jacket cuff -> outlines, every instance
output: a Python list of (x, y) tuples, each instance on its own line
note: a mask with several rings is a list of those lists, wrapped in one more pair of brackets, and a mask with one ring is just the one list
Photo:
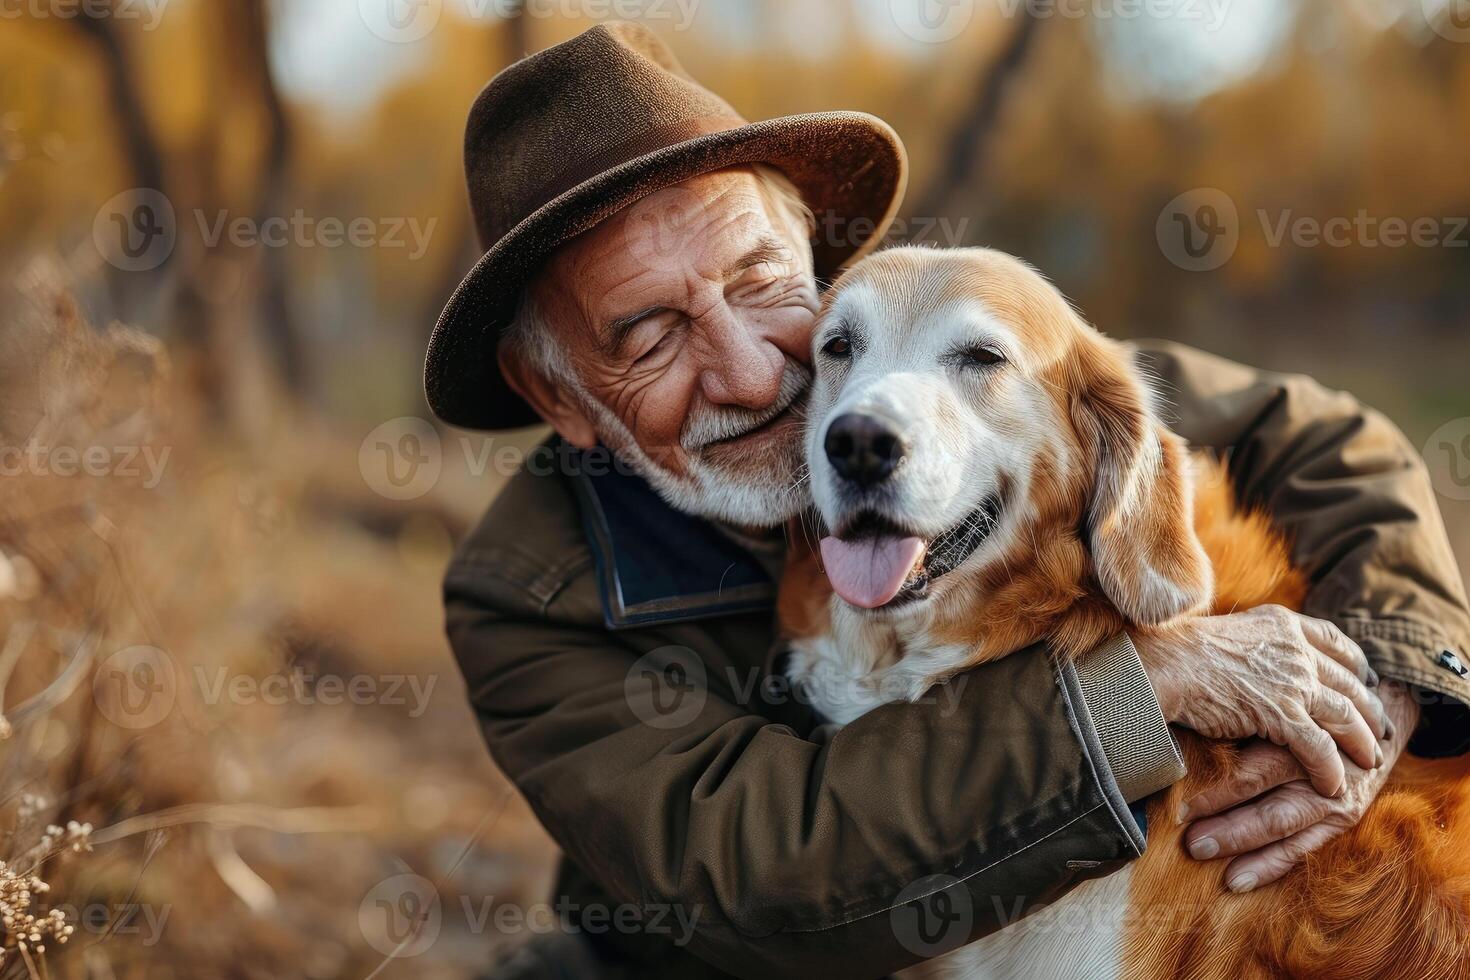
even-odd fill
[(1428, 758), (1457, 756), (1470, 750), (1470, 656), (1442, 633), (1415, 620), (1396, 617), (1371, 618), (1352, 616), (1337, 620), (1344, 633), (1359, 644), (1379, 676), (1408, 685), (1421, 708), (1421, 721), (1407, 747), (1412, 754)]
[(1171, 785), (1186, 775), (1186, 768), (1132, 640), (1122, 633), (1078, 660), (1061, 665), (1058, 675), (1085, 747), (1097, 771), (1099, 782), (1121, 824), (1134, 836), (1141, 851), (1145, 834), (1129, 805)]

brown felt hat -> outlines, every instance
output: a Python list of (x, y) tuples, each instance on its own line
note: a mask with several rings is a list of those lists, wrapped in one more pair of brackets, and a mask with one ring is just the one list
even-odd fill
[(430, 339), (425, 366), (425, 391), (432, 410), (446, 423), (474, 429), (508, 429), (536, 423), (539, 417), (508, 387), (499, 370), (496, 346), (530, 279), (555, 248), (644, 197), (698, 175), (741, 164), (764, 163), (780, 169), (793, 181), (824, 227), (844, 230), (813, 243), (817, 276), (825, 279), (879, 243), (896, 213), (906, 181), (906, 154), (895, 132), (878, 118), (859, 112), (825, 112), (747, 123), (723, 100), (691, 79), (654, 33), (637, 24), (609, 23), (520, 61), (495, 77), (476, 100), (468, 118), (465, 153), (469, 196), (484, 255), (464, 279), (442, 313)]

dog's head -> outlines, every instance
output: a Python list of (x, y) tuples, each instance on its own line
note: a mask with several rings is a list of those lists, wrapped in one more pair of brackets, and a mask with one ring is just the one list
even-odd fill
[(1035, 557), (1039, 536), (1068, 537), (1094, 586), (1129, 623), (1154, 625), (1207, 604), (1212, 587), (1210, 565), (1193, 531), (1187, 455), (1180, 441), (1157, 421), (1148, 392), (1123, 349), (1088, 326), (1051, 285), (1024, 263), (994, 251), (900, 248), (859, 262), (828, 294), (813, 338), (815, 371), (807, 443), (813, 497), (828, 532), (820, 547), (828, 579), (844, 601), (863, 609), (898, 615), (941, 598), (971, 573)]

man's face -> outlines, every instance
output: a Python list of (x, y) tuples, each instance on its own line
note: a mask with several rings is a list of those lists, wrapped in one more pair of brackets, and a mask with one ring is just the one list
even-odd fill
[(639, 202), (561, 248), (538, 279), (532, 293), (576, 380), (570, 399), (603, 442), (629, 460), (674, 505), (688, 512), (749, 525), (773, 525), (796, 513), (803, 501), (801, 436), (809, 381), (810, 335), (819, 303), (804, 234), (766, 197), (752, 172), (737, 170), (701, 176)]

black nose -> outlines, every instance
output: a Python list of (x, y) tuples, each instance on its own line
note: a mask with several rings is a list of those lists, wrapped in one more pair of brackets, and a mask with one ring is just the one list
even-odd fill
[(850, 413), (837, 417), (829, 426), (824, 443), (827, 458), (840, 477), (862, 486), (870, 486), (885, 480), (903, 460), (905, 449), (900, 434), (892, 424), (881, 418), (869, 414)]

